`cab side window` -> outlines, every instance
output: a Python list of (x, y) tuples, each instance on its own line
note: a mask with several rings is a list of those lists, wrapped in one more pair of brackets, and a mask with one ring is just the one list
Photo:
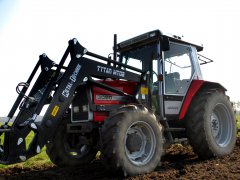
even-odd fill
[(190, 53), (191, 49), (190, 46), (177, 44), (178, 43), (170, 43), (170, 50), (164, 52), (165, 73), (164, 74), (165, 79), (164, 84), (165, 94), (171, 94), (184, 95), (186, 92), (190, 84), (190, 82), (193, 72)]

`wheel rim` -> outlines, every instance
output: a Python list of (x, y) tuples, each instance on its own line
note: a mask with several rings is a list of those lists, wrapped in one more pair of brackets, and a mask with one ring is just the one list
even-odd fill
[(228, 109), (224, 104), (220, 103), (216, 105), (212, 113), (211, 118), (211, 129), (212, 135), (218, 145), (222, 147), (226, 147), (230, 142), (232, 137), (233, 128), (232, 119), (231, 115)]
[(91, 146), (90, 146), (87, 144), (85, 139), (83, 140), (84, 139), (80, 136), (73, 134), (66, 134), (64, 137), (64, 145), (65, 151), (66, 153), (74, 158), (81, 158), (87, 155), (91, 150)]
[(147, 164), (151, 159), (155, 151), (156, 145), (156, 138), (153, 130), (151, 126), (147, 123), (142, 121), (138, 121), (138, 122), (133, 123), (128, 129), (125, 136), (125, 151), (128, 158), (133, 164), (140, 166)]

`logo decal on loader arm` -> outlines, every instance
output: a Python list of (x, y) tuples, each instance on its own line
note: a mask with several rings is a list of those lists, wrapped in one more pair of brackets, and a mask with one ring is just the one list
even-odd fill
[(56, 116), (59, 110), (59, 106), (55, 105), (55, 107), (54, 107), (52, 112), (51, 114), (54, 118)]
[(141, 94), (148, 95), (148, 88), (143, 86), (141, 88)]

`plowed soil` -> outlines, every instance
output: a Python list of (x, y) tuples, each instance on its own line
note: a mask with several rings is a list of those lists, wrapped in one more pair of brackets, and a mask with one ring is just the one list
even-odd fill
[(234, 149), (233, 153), (229, 155), (222, 158), (217, 158), (209, 160), (203, 161), (198, 158), (192, 151), (191, 146), (174, 145), (168, 150), (166, 155), (162, 158), (162, 162), (161, 166), (157, 167), (154, 172), (143, 175), (132, 177), (125, 178), (120, 176), (116, 174), (110, 174), (103, 166), (101, 160), (95, 160), (90, 164), (82, 168), (78, 167), (72, 168), (58, 168), (54, 166), (48, 165), (39, 167), (25, 168), (18, 166), (6, 169), (0, 169), (0, 180), (5, 179), (73, 179), (99, 179), (103, 180), (114, 179), (142, 180), (151, 179), (240, 179), (240, 138), (238, 138), (235, 149)]

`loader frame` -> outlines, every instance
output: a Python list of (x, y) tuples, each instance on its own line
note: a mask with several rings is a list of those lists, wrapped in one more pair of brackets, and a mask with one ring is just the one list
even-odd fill
[[(136, 99), (134, 96), (95, 80), (91, 77), (122, 79), (139, 83), (145, 81), (142, 77), (143, 71), (139, 69), (93, 53), (88, 51), (75, 39), (71, 39), (69, 44), (59, 64), (55, 63), (44, 54), (40, 55), (39, 60), (33, 70), (27, 81), (18, 85), (16, 90), (19, 94), (7, 117), (7, 121), (0, 129), (0, 134), (4, 134), (4, 141), (1, 147), (0, 160), (0, 164), (11, 164), (24, 161), (40, 152), (42, 147), (47, 143), (50, 142), (58, 125), (61, 120), (61, 118), (68, 109), (74, 97), (75, 89), (81, 84), (87, 83), (120, 95), (125, 96), (135, 103)], [(37, 117), (47, 103), (49, 105), (40, 123), (35, 122)], [(41, 67), (41, 71), (29, 94), (25, 95), (33, 79)], [(34, 137), (27, 149), (25, 139), (32, 130), (34, 133)], [(18, 107), (21, 109), (13, 122), (12, 126), (9, 125), (10, 120), (12, 119)], [(71, 59), (68, 65), (64, 66), (66, 60), (69, 54)], [(104, 63), (100, 62), (84, 57), (84, 55), (103, 61)], [(131, 70), (137, 72), (136, 74), (119, 67), (123, 67)], [(102, 111), (106, 110), (106, 107), (101, 107)]]

